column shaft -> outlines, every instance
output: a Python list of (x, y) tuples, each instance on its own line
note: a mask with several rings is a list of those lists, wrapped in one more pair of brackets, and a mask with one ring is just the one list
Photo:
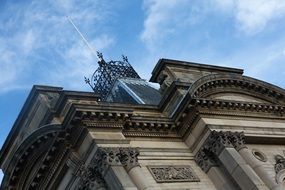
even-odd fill
[(128, 173), (132, 180), (138, 188), (140, 190), (150, 190), (154, 188), (149, 184), (149, 183), (146, 178), (144, 174), (142, 173), (141, 168), (140, 166), (136, 166), (136, 167), (131, 168)]
[(218, 155), (217, 155), (219, 160), (221, 163), (226, 169), (235, 181), (240, 187), (240, 188), (244, 190), (259, 189), (268, 189), (267, 187), (259, 177), (253, 170), (245, 161), (234, 148), (224, 148), (224, 150)]
[(225, 174), (226, 173), (221, 172), (220, 168), (216, 166), (212, 167), (211, 167), (207, 173), (206, 173), (212, 181), (217, 189), (222, 190), (238, 190), (239, 188), (234, 184), (232, 182)]
[(281, 185), (276, 183), (270, 176), (266, 171), (262, 165), (262, 163), (255, 158), (253, 156), (249, 150), (247, 150), (249, 149), (245, 147), (240, 149), (238, 151), (240, 154), (244, 159), (253, 169), (257, 174), (271, 190), (281, 190), (283, 189)]

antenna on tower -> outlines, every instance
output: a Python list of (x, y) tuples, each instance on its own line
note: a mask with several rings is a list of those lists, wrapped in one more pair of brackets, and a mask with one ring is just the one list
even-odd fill
[(91, 52), (91, 53), (97, 57), (99, 65), (100, 64), (102, 64), (103, 58), (102, 53), (98, 53), (100, 52), (94, 50), (91, 45), (90, 45), (86, 39), (80, 31), (76, 26), (72, 20), (69, 16), (66, 16), (67, 19), (72, 25), (75, 29), (82, 39), (83, 41), (87, 46)]
[(91, 53), (97, 57), (99, 66), (95, 71), (92, 76), (91, 79), (84, 77), (85, 78), (85, 82), (91, 87), (94, 92), (100, 95), (102, 100), (106, 100), (109, 93), (115, 82), (118, 78), (133, 78), (140, 79), (140, 77), (130, 64), (126, 56), (122, 56), (123, 61), (113, 61), (113, 60), (106, 62), (103, 58), (103, 54), (97, 51), (97, 53), (83, 36), (83, 35), (76, 26), (73, 22), (70, 17), (66, 16), (68, 20), (72, 25), (80, 36), (91, 52)]

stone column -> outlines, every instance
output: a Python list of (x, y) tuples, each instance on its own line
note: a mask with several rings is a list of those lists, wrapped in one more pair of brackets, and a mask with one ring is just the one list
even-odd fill
[(281, 190), (283, 189), (281, 185), (276, 183), (273, 179), (268, 173), (263, 166), (261, 161), (257, 160), (253, 155), (248, 149), (245, 145), (245, 137), (243, 132), (228, 132), (229, 139), (235, 148), (243, 158), (246, 162), (246, 163), (250, 165), (256, 173), (268, 187), (272, 190)]
[(221, 168), (224, 168), (231, 177), (240, 188), (244, 190), (259, 189), (268, 189), (267, 187), (248, 164), (245, 161), (235, 149), (229, 139), (227, 133), (223, 132), (212, 131), (208, 138), (203, 145), (199, 151), (203, 151), (214, 158), (220, 164)]
[(218, 164), (212, 154), (204, 150), (200, 150), (196, 156), (195, 159), (196, 162), (200, 167), (208, 176), (212, 181), (217, 189), (222, 190), (234, 190), (238, 189), (236, 186), (228, 176), (223, 172), (221, 170), (218, 166)]
[(98, 170), (103, 177), (107, 184), (109, 189), (120, 190), (137, 190), (137, 188), (133, 182), (124, 168), (120, 160), (120, 152), (119, 148), (98, 148), (94, 158), (94, 162), (97, 166)]
[(153, 189), (153, 188), (146, 179), (146, 178), (142, 171), (141, 167), (138, 162), (138, 158), (139, 153), (138, 149), (132, 148), (120, 148), (120, 151), (119, 158), (125, 169), (139, 190), (148, 190)]

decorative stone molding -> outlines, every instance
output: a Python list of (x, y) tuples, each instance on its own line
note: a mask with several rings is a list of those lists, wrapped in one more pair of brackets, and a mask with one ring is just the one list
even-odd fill
[(188, 109), (192, 107), (193, 105), (198, 106), (210, 108), (223, 109), (237, 110), (250, 111), (260, 112), (275, 113), (283, 114), (285, 111), (285, 107), (280, 105), (266, 104), (256, 103), (252, 103), (236, 101), (218, 100), (207, 99), (203, 99), (199, 98), (200, 99), (194, 99), (192, 100), (190, 105), (189, 105)]
[(164, 116), (158, 117), (160, 118), (158, 121), (157, 116), (152, 116), (147, 118), (147, 120), (135, 115), (131, 111), (127, 110), (125, 111), (116, 112), (102, 111), (77, 111), (72, 121), (75, 125), (75, 123), (79, 123), (84, 126), (90, 128), (94, 128), (117, 129), (121, 129), (124, 134), (128, 136), (141, 136), (145, 137), (152, 136), (169, 137), (173, 137), (173, 133), (177, 134), (176, 133), (177, 125), (170, 119)]
[(285, 158), (283, 156), (279, 155), (275, 155), (276, 164), (275, 165), (275, 171), (277, 175), (280, 171), (285, 169)]
[(167, 182), (199, 182), (200, 180), (191, 167), (186, 165), (187, 166), (176, 166), (168, 165), (165, 165), (161, 166), (147, 166), (147, 167), (156, 181), (156, 182), (160, 183)]
[(176, 126), (173, 122), (167, 121), (157, 121), (157, 119), (152, 120), (154, 121), (138, 120), (132, 119), (132, 120), (125, 123), (124, 128), (125, 131), (135, 130), (136, 132), (139, 128), (140, 129), (146, 132), (149, 131), (169, 132), (174, 130), (175, 128), (176, 130)]

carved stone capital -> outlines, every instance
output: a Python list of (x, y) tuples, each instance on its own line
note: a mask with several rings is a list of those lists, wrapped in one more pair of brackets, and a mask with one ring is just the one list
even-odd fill
[(209, 169), (213, 166), (214, 166), (218, 165), (216, 161), (217, 158), (223, 150), (225, 148), (229, 147), (233, 147), (238, 150), (245, 147), (245, 141), (244, 134), (242, 131), (241, 133), (237, 132), (232, 132), (226, 131), (228, 132), (218, 131), (212, 131), (208, 138), (198, 152), (195, 157), (195, 160), (204, 172), (208, 172)]
[(208, 151), (209, 150), (204, 149), (200, 149), (200, 151), (196, 154), (195, 159), (196, 162), (201, 169), (206, 173), (208, 172), (210, 168), (218, 165), (214, 157), (213, 153)]
[(219, 155), (224, 148), (227, 147), (233, 147), (233, 146), (230, 141), (226, 132), (219, 131), (212, 131), (208, 138), (204, 144), (204, 149), (209, 150), (207, 151), (211, 152), (216, 155)]
[(119, 157), (120, 161), (124, 167), (125, 167), (127, 171), (130, 171), (133, 167), (140, 166), (138, 162), (138, 160), (139, 150), (135, 148), (120, 148), (119, 151)]
[(91, 163), (88, 167), (85, 167), (83, 164), (79, 169), (78, 175), (79, 177), (79, 183), (77, 184), (76, 189), (81, 190), (89, 190), (101, 188), (103, 189), (106, 188), (107, 190), (107, 186), (103, 178), (96, 165), (96, 164)]
[(280, 171), (285, 169), (285, 158), (284, 157), (280, 155), (276, 155), (275, 158), (276, 162), (275, 167), (275, 171), (277, 175)]
[(244, 132), (226, 132), (228, 133), (228, 137), (230, 141), (236, 150), (238, 151), (243, 148), (246, 148), (245, 141), (245, 137)]
[(139, 166), (137, 155), (138, 157), (139, 153), (138, 149), (134, 148), (105, 148), (99, 147), (96, 152), (88, 167), (82, 166), (79, 170), (79, 174), (80, 180), (78, 186), (77, 184), (77, 189), (81, 190), (82, 189), (86, 189), (88, 190), (96, 187), (96, 189), (100, 187), (103, 188), (107, 188), (104, 178), (105, 175), (110, 166), (115, 165), (121, 165), (125, 167), (127, 171), (131, 170), (134, 167)]
[(208, 138), (204, 144), (204, 148), (212, 152), (216, 155), (219, 155), (224, 148), (227, 147), (233, 147), (238, 151), (241, 149), (246, 147), (245, 144), (245, 137), (243, 132), (235, 132), (225, 131), (227, 132), (219, 131), (212, 131)]
[(119, 148), (98, 148), (98, 149), (93, 159), (92, 163), (96, 164), (100, 173), (103, 175), (104, 175), (106, 171), (109, 167), (109, 166), (114, 165), (121, 165), (119, 158), (119, 154), (120, 154)]

